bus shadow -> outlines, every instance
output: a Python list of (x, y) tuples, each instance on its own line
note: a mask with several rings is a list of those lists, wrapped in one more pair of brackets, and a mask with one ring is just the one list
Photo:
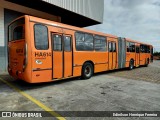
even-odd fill
[[(45, 87), (53, 86), (54, 88), (54, 86), (68, 83), (72, 81), (77, 81), (81, 80), (79, 81), (85, 80), (89, 80), (87, 79), (83, 79), (80, 77), (76, 77), (74, 78), (70, 78), (62, 80), (55, 81), (51, 82), (37, 83), (28, 83), (22, 80), (18, 79), (15, 80), (10, 82), (12, 84), (20, 89), (24, 91), (26, 90), (37, 89)], [(122, 69), (120, 70), (116, 70), (108, 71), (97, 73), (95, 73), (92, 77), (103, 75), (108, 75), (106, 74), (114, 73), (120, 71), (128, 71), (128, 69)]]
[[(56, 81), (51, 82), (37, 83), (28, 83), (22, 80), (18, 79), (14, 79), (14, 80), (8, 75), (6, 76), (0, 76), (2, 78), (10, 84), (15, 87), (23, 91), (28, 90), (36, 89), (45, 87), (49, 86), (53, 86), (58, 85), (69, 82), (76, 80), (82, 80), (78, 77), (72, 78)], [(1, 86), (3, 84), (0, 84), (0, 88)]]
[[(14, 79), (8, 75), (1, 75), (0, 77), (2, 78), (11, 84), (23, 91), (33, 89), (37, 89), (50, 86), (60, 85), (65, 83), (69, 83), (69, 82), (73, 81), (86, 80), (81, 78), (81, 77), (70, 78), (62, 80), (50, 82), (38, 83), (28, 83), (22, 80), (18, 79)], [(103, 75), (109, 75), (120, 72), (125, 71), (131, 71), (127, 68), (122, 68), (124, 69), (119, 69), (107, 71), (102, 72), (98, 73), (95, 73), (93, 76), (93, 77)], [(143, 67), (145, 66), (141, 66), (137, 68), (134, 69), (138, 69)], [(0, 88), (1, 86), (3, 84), (0, 84)]]
[(130, 68), (125, 68), (112, 70), (102, 72), (96, 73), (95, 72), (94, 76), (98, 76), (106, 74), (109, 75), (115, 74), (121, 72), (129, 72), (143, 68), (147, 67), (145, 65), (141, 65), (141, 66), (135, 68), (131, 70), (128, 69)]
[(125, 68), (121, 69), (119, 69), (107, 71), (96, 73), (93, 75), (96, 76), (107, 74), (109, 75), (110, 74), (124, 71), (129, 71), (129, 69)]

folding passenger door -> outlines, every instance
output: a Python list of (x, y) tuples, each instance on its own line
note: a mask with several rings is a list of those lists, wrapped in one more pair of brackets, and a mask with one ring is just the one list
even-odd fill
[(73, 54), (72, 51), (73, 53), (72, 48), (72, 36), (70, 35), (63, 35), (63, 39), (64, 43), (63, 41), (64, 46), (63, 44), (64, 47), (63, 52), (63, 56), (64, 62), (63, 60), (64, 68), (64, 76), (63, 77), (65, 78), (73, 76), (73, 61), (72, 56), (73, 58)]
[(53, 74), (53, 79), (57, 79), (71, 77), (73, 74), (72, 67), (73, 69), (72, 64), (72, 39), (71, 35), (66, 34), (52, 33), (52, 58), (53, 56), (52, 60)]
[(117, 61), (117, 53), (116, 46), (116, 42), (112, 42), (112, 48), (113, 58), (113, 62), (112, 69), (116, 69)]
[(63, 78), (63, 45), (62, 36), (63, 38), (62, 34), (56, 33), (52, 33), (51, 38), (52, 36), (52, 66), (53, 70), (52, 75), (54, 80), (55, 79)]
[(136, 66), (137, 68), (140, 64), (140, 46), (138, 45), (136, 45)]
[(108, 45), (109, 58), (108, 62), (109, 61), (108, 65), (109, 63), (109, 70), (112, 70), (116, 68), (117, 55), (116, 48), (116, 42), (110, 41), (109, 40)]
[(109, 70), (112, 70), (113, 59), (112, 46), (112, 42), (109, 41), (108, 44), (108, 53), (109, 51), (108, 60), (109, 58), (108, 62)]

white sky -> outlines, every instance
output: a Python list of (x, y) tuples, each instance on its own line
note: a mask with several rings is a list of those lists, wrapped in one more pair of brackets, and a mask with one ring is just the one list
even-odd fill
[(115, 35), (122, 37), (126, 37), (135, 40), (151, 44), (154, 46), (154, 50), (160, 52), (160, 0), (104, 0), (104, 19), (103, 24), (92, 26), (86, 28), (98, 31)]

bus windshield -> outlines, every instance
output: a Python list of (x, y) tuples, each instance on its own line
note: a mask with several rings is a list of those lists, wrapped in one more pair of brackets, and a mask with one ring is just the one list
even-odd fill
[(12, 41), (24, 39), (24, 28), (25, 20), (26, 19), (23, 18), (19, 19), (15, 21), (9, 25), (9, 41)]

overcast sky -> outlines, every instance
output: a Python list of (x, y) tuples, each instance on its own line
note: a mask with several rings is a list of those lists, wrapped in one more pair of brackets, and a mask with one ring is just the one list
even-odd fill
[(94, 30), (119, 36), (124, 37), (131, 38), (131, 39), (147, 43), (151, 44), (154, 46), (155, 50), (160, 52), (160, 0), (104, 0), (104, 19), (103, 24), (92, 26), (87, 28)]

